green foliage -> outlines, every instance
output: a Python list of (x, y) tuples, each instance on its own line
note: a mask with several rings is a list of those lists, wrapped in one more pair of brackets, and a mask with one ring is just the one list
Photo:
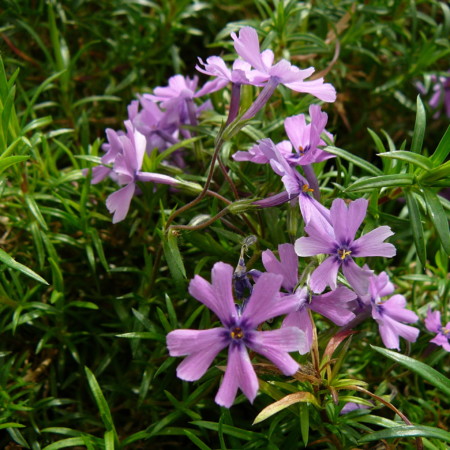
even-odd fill
[[(307, 356), (297, 357), (304, 370), (291, 382), (259, 365), (260, 393), (252, 406), (240, 395), (230, 412), (212, 402), (226, 360), (220, 360), (196, 383), (185, 383), (175, 377), (177, 361), (166, 354), (165, 335), (174, 328), (209, 328), (215, 318), (187, 294), (188, 280), (198, 273), (206, 277), (217, 260), (236, 265), (243, 237), (255, 233), (259, 241), (248, 252), (248, 268), (261, 269), (260, 252), (301, 235), (302, 225), (289, 205), (257, 211), (249, 206), (249, 199), (266, 197), (280, 191), (281, 183), (268, 167), (233, 161), (233, 152), (250, 148), (258, 138), (285, 139), (281, 105), (287, 116), (306, 112), (311, 98), (283, 89), (252, 122), (237, 122), (222, 149), (221, 158), (242, 199), (228, 207), (221, 198), (208, 196), (178, 219), (182, 225), (205, 223), (227, 207), (227, 215), (201, 230), (164, 233), (169, 214), (192, 199), (203, 186), (214, 143), (226, 118), (229, 92), (212, 94), (215, 111), (206, 112), (197, 130), (199, 135), (145, 158), (144, 170), (168, 173), (182, 180), (178, 189), (143, 187), (125, 222), (113, 226), (104, 202), (117, 186), (111, 181), (95, 186), (81, 170), (99, 163), (105, 128), (121, 129), (127, 106), (136, 96), (166, 82), (175, 72), (193, 76), (198, 57), (225, 53), (233, 47), (228, 33), (248, 24), (257, 27), (264, 45), (303, 68), (312, 66), (338, 89), (338, 101), (328, 107), (330, 130), (336, 137), (326, 149), (337, 157), (317, 168), (326, 207), (336, 197), (356, 198), (363, 195), (370, 201), (367, 229), (386, 223), (395, 231), (396, 259), (387, 267), (382, 260), (370, 264), (378, 272), (386, 270), (422, 320), (428, 307), (441, 310), (444, 324), (448, 320), (450, 233), (450, 203), (443, 190), (450, 187), (450, 130), (446, 116), (434, 117), (425, 97), (417, 98), (415, 82), (423, 82), (430, 92), (430, 75), (448, 70), (450, 10), (445, 2), (390, 0), (355, 2), (350, 0), (301, 2), (291, 0), (197, 1), (17, 1), (7, 0), (1, 8), (0, 81), (0, 448), (61, 449), (165, 448), (176, 445), (202, 449), (219, 448), (278, 449), (314, 446), (324, 448), (355, 448), (382, 439), (408, 447), (420, 435), (428, 448), (445, 448), (448, 442), (448, 353), (428, 348), (430, 336), (425, 331), (411, 349), (411, 358), (383, 349), (372, 349), (368, 343), (379, 342), (376, 325), (365, 324), (350, 342), (323, 320), (318, 322), (317, 367), (312, 367)], [(162, 166), (163, 161), (183, 147), (190, 170)], [(217, 172), (214, 187), (222, 197), (235, 200), (229, 183)], [(339, 415), (347, 401), (372, 407)], [(247, 85), (242, 92), (242, 104), (251, 104), (255, 90)], [(406, 426), (386, 403), (396, 406), (413, 424)], [(388, 367), (385, 356), (396, 361)]]

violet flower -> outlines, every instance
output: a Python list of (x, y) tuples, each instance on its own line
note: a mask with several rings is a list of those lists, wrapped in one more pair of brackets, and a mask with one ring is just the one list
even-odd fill
[(248, 26), (240, 29), (237, 37), (235, 33), (230, 34), (234, 42), (234, 46), (236, 51), (241, 58), (252, 66), (255, 69), (245, 74), (252, 84), (263, 86), (267, 83), (272, 82), (274, 86), (272, 92), (278, 84), (282, 84), (291, 89), (298, 92), (308, 93), (326, 102), (334, 102), (336, 98), (336, 91), (332, 85), (324, 82), (323, 77), (313, 81), (303, 81), (307, 78), (316, 70), (312, 67), (302, 70), (297, 67), (290, 64), (287, 60), (283, 59), (273, 66), (274, 56), (272, 51), (267, 49), (260, 53), (260, 48), (258, 36), (256, 30)]
[[(430, 80), (433, 84), (432, 90), (433, 92), (431, 97), (428, 103), (431, 109), (436, 110), (435, 115), (434, 113), (433, 118), (437, 118), (440, 116), (442, 107), (444, 108), (446, 114), (450, 119), (450, 76), (443, 76), (431, 75)], [(421, 94), (427, 94), (427, 90), (422, 83), (419, 82), (415, 84), (417, 88)]]
[(324, 221), (329, 221), (329, 210), (319, 202), (308, 194), (313, 191), (308, 182), (295, 168), (291, 167), (274, 143), (269, 139), (263, 139), (258, 142), (260, 151), (265, 155), (275, 173), (280, 176), (290, 200), (294, 199), (298, 197), (300, 209), (304, 220), (307, 225), (313, 220), (318, 221), (318, 225)]
[(319, 146), (323, 146), (327, 144), (320, 137), (322, 132), (326, 133), (331, 140), (333, 136), (324, 130), (327, 122), (328, 117), (326, 113), (321, 111), (320, 105), (310, 105), (309, 110), (311, 121), (307, 126), (304, 114), (288, 117), (284, 122), (285, 130), (296, 153), (290, 154), (288, 160), (291, 165), (307, 165), (323, 161), (336, 156), (320, 149)]
[(379, 326), (379, 331), (384, 345), (388, 348), (400, 350), (399, 341), (400, 336), (410, 342), (415, 342), (419, 333), (419, 329), (409, 326), (404, 323), (414, 323), (418, 320), (418, 316), (412, 311), (405, 309), (406, 301), (405, 297), (399, 294), (395, 295), (384, 301), (381, 300), (382, 297), (387, 296), (393, 293), (394, 287), (386, 273), (383, 272), (377, 276), (374, 275), (369, 278), (369, 290), (367, 295), (362, 297), (363, 302), (367, 303), (370, 302), (372, 310), (372, 316), (377, 322)]
[(174, 186), (177, 184), (177, 180), (169, 176), (156, 173), (142, 172), (141, 169), (145, 152), (146, 141), (143, 135), (133, 128), (132, 123), (126, 120), (127, 135), (123, 135), (119, 137), (123, 151), (116, 156), (114, 162), (113, 171), (117, 177), (118, 184), (125, 186), (107, 197), (106, 205), (110, 213), (114, 214), (113, 219), (113, 223), (117, 223), (125, 218), (128, 212), (131, 200), (136, 190), (136, 183), (137, 181), (167, 184)]
[(331, 255), (317, 267), (311, 275), (310, 286), (314, 292), (321, 293), (328, 286), (335, 290), (336, 286), (337, 273), (340, 267), (348, 281), (358, 294), (363, 294), (367, 293), (371, 271), (360, 267), (354, 262), (353, 257), (360, 257), (379, 256), (392, 257), (397, 253), (393, 244), (382, 242), (393, 234), (389, 226), (382, 226), (375, 229), (355, 240), (356, 232), (362, 223), (366, 214), (368, 203), (366, 199), (362, 198), (351, 202), (347, 206), (343, 199), (334, 199), (330, 211), (330, 223), (322, 220), (320, 228), (313, 220), (304, 227), (309, 236), (299, 238), (295, 244), (295, 250), (299, 256), (312, 256), (320, 254), (326, 254)]
[(436, 311), (432, 312), (431, 308), (429, 308), (425, 321), (425, 325), (428, 331), (436, 333), (436, 335), (430, 342), (442, 347), (448, 352), (450, 352), (450, 322), (448, 322), (444, 328), (441, 323), (441, 319), (440, 312)]
[(235, 306), (232, 291), (233, 267), (227, 264), (220, 262), (215, 264), (212, 270), (212, 284), (198, 275), (190, 282), (189, 293), (215, 313), (222, 323), (222, 327), (205, 330), (174, 330), (167, 335), (167, 345), (171, 356), (187, 356), (177, 368), (177, 377), (187, 381), (194, 381), (202, 377), (218, 353), (228, 346), (228, 361), (225, 374), (215, 400), (218, 404), (229, 408), (233, 403), (239, 388), (252, 403), (258, 390), (258, 380), (247, 351), (247, 347), (270, 360), (286, 375), (293, 375), (298, 369), (300, 365), (287, 353), (297, 350), (305, 336), (298, 328), (286, 328), (269, 331), (257, 331), (258, 325), (274, 317), (288, 313), (296, 308), (298, 300), (294, 295), (280, 298), (279, 291), (282, 281), (282, 276), (265, 273), (260, 276), (253, 287), (252, 293), (242, 311)]
[[(251, 84), (249, 79), (247, 78), (246, 73), (251, 71), (251, 67), (249, 63), (239, 59), (235, 60), (231, 69), (227, 66), (224, 60), (218, 56), (211, 56), (206, 59), (206, 63), (200, 58), (198, 58), (200, 65), (196, 65), (195, 68), (200, 72), (207, 75), (215, 77), (217, 80), (213, 90), (219, 90), (226, 86), (228, 83), (241, 84)], [(212, 89), (208, 92), (214, 92)]]
[[(271, 153), (266, 150), (264, 151), (261, 149), (260, 144), (256, 144), (247, 151), (238, 151), (231, 156), (236, 161), (249, 161), (258, 164), (265, 164), (270, 162), (270, 159), (276, 158), (275, 153)], [(282, 156), (289, 162), (292, 154), (292, 146), (290, 142), (285, 140), (275, 145), (275, 146)]]
[(343, 286), (339, 286), (333, 291), (320, 295), (313, 295), (310, 300), (308, 294), (306, 287), (299, 287), (298, 264), (298, 257), (292, 244), (287, 243), (278, 245), (279, 261), (275, 256), (271, 250), (267, 250), (262, 253), (262, 258), (263, 264), (267, 272), (283, 275), (282, 287), (290, 294), (296, 295), (299, 301), (297, 309), (287, 315), (282, 324), (283, 327), (297, 327), (305, 333), (306, 339), (299, 351), (302, 355), (310, 350), (312, 345), (313, 331), (311, 320), (307, 309), (309, 309), (318, 313), (327, 318), (337, 325), (341, 326), (345, 325), (355, 318), (355, 314), (349, 309), (351, 302), (356, 298), (356, 294), (349, 289)]

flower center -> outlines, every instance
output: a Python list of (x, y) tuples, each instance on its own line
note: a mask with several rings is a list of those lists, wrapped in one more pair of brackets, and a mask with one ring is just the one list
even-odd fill
[(445, 336), (449, 335), (448, 338), (450, 338), (450, 328), (442, 327), (442, 331), (441, 329), (442, 334), (446, 335)]
[(243, 338), (244, 337), (244, 333), (242, 329), (239, 327), (234, 327), (230, 332), (230, 334), (231, 338), (239, 340)]
[(302, 187), (302, 192), (306, 193), (307, 192), (313, 192), (314, 190), (314, 189), (309, 187), (307, 184), (303, 184)]
[(343, 248), (341, 249), (339, 249), (338, 252), (337, 252), (341, 260), (346, 260), (344, 259), (352, 253), (353, 252), (347, 249)]
[(300, 155), (304, 155), (310, 148), (310, 145), (306, 145), (305, 147), (299, 146), (298, 150), (299, 150)]

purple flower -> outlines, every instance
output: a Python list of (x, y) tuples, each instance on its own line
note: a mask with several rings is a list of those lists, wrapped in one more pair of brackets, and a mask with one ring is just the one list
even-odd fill
[(341, 415), (346, 414), (353, 411), (363, 409), (371, 409), (371, 407), (367, 405), (353, 402), (347, 402), (341, 410), (339, 414)]
[(146, 142), (145, 137), (135, 129), (129, 121), (126, 121), (127, 135), (123, 135), (119, 136), (122, 152), (117, 154), (114, 161), (113, 170), (119, 184), (125, 186), (108, 197), (106, 201), (106, 205), (110, 213), (114, 214), (113, 219), (113, 223), (117, 223), (125, 218), (128, 212), (131, 200), (136, 190), (136, 181), (159, 183), (173, 185), (177, 185), (177, 180), (169, 176), (157, 173), (143, 172), (139, 169), (141, 169), (145, 152)]
[(280, 176), (288, 195), (287, 199), (291, 200), (298, 197), (300, 209), (305, 222), (308, 223), (312, 220), (322, 223), (322, 221), (329, 221), (329, 211), (316, 200), (308, 194), (313, 191), (310, 187), (307, 181), (294, 167), (290, 166), (285, 157), (285, 154), (280, 152), (278, 147), (269, 139), (263, 139), (258, 142), (258, 148), (257, 152), (263, 154), (270, 164), (275, 173)]
[(217, 77), (215, 88), (216, 91), (224, 87), (229, 83), (242, 84), (251, 84), (247, 77), (246, 73), (251, 71), (251, 65), (240, 59), (235, 60), (231, 70), (228, 67), (223, 59), (218, 56), (212, 56), (207, 58), (206, 63), (200, 58), (198, 58), (201, 65), (196, 65), (197, 70), (207, 75)]
[(382, 242), (393, 234), (389, 226), (382, 226), (375, 229), (355, 240), (356, 232), (360, 226), (366, 214), (368, 203), (366, 199), (361, 198), (350, 203), (348, 207), (343, 199), (334, 199), (330, 211), (330, 223), (322, 220), (320, 228), (314, 220), (304, 227), (309, 236), (299, 238), (295, 244), (295, 250), (299, 256), (311, 256), (321, 254), (331, 255), (315, 269), (311, 276), (310, 285), (314, 292), (321, 293), (327, 285), (335, 290), (338, 269), (342, 267), (343, 272), (350, 284), (358, 294), (363, 295), (367, 293), (369, 276), (371, 272), (358, 266), (353, 260), (354, 257), (382, 256), (391, 257), (397, 253), (393, 244)]
[(321, 107), (317, 105), (312, 105), (308, 108), (311, 120), (310, 124), (306, 125), (305, 116), (302, 114), (286, 118), (284, 122), (286, 132), (295, 150), (294, 154), (289, 155), (288, 162), (292, 165), (305, 165), (320, 162), (336, 156), (317, 148), (326, 144), (321, 138), (321, 132), (325, 132), (331, 140), (332, 135), (324, 130), (327, 122), (328, 117), (326, 113), (321, 111)]
[(386, 273), (382, 272), (379, 276), (371, 276), (369, 282), (369, 292), (367, 296), (363, 301), (370, 300), (372, 308), (372, 316), (377, 322), (379, 326), (379, 331), (384, 345), (388, 348), (400, 350), (399, 341), (400, 336), (410, 342), (415, 342), (419, 333), (419, 329), (409, 326), (404, 323), (413, 323), (418, 320), (418, 316), (412, 311), (405, 309), (406, 300), (403, 296), (398, 294), (393, 296), (387, 300), (383, 301), (380, 298), (393, 292), (393, 286)]
[(265, 50), (261, 53), (258, 37), (256, 30), (250, 27), (242, 27), (239, 32), (239, 37), (234, 33), (230, 34), (234, 42), (234, 46), (236, 51), (241, 58), (252, 66), (255, 69), (245, 74), (252, 84), (263, 86), (271, 79), (276, 84), (282, 84), (291, 89), (298, 92), (308, 93), (326, 102), (334, 102), (336, 98), (336, 91), (332, 85), (324, 82), (323, 77), (313, 81), (303, 81), (308, 77), (316, 70), (312, 67), (302, 70), (297, 67), (290, 64), (287, 60), (283, 59), (273, 66), (274, 56), (272, 50)]
[(239, 388), (252, 403), (258, 390), (258, 381), (247, 351), (247, 347), (270, 360), (286, 375), (293, 375), (300, 366), (288, 353), (298, 349), (304, 335), (298, 328), (286, 328), (270, 331), (256, 331), (258, 325), (274, 317), (288, 313), (296, 308), (298, 300), (295, 296), (280, 297), (279, 292), (282, 281), (282, 276), (265, 273), (258, 277), (251, 294), (243, 310), (235, 305), (232, 292), (233, 269), (230, 265), (220, 262), (215, 264), (212, 270), (212, 284), (198, 275), (190, 282), (189, 293), (215, 313), (224, 326), (207, 330), (174, 330), (167, 335), (167, 345), (171, 356), (187, 356), (177, 369), (178, 378), (188, 381), (194, 381), (202, 377), (218, 353), (228, 346), (228, 362), (223, 380), (215, 399), (218, 404), (227, 407), (232, 405)]
[(437, 334), (430, 342), (443, 347), (447, 352), (450, 352), (450, 322), (447, 323), (445, 327), (441, 325), (441, 321), (440, 312), (436, 311), (432, 312), (430, 307), (425, 320), (425, 325), (428, 331), (435, 333)]
[(320, 295), (314, 295), (308, 302), (308, 295), (306, 287), (297, 287), (299, 282), (298, 269), (298, 257), (292, 244), (280, 244), (278, 248), (279, 256), (279, 261), (275, 256), (271, 250), (267, 250), (262, 253), (262, 258), (263, 264), (267, 272), (283, 275), (282, 287), (290, 294), (297, 295), (299, 302), (296, 310), (288, 314), (283, 322), (283, 327), (289, 327), (294, 326), (306, 333), (306, 340), (299, 349), (300, 354), (308, 353), (312, 345), (313, 330), (310, 318), (308, 312), (308, 308), (316, 312), (327, 318), (336, 324), (341, 326), (346, 324), (355, 318), (355, 314), (349, 310), (350, 302), (356, 298), (356, 294), (346, 287), (340, 286), (333, 291)]
[[(267, 148), (263, 151), (260, 144), (256, 144), (247, 151), (239, 151), (232, 155), (233, 159), (237, 161), (249, 161), (258, 164), (265, 164), (270, 162), (270, 159), (275, 159), (276, 157), (275, 152), (270, 152)], [(292, 146), (290, 142), (285, 140), (275, 145), (275, 146), (279, 152), (285, 159), (289, 161), (291, 157), (292, 153)]]
[[(433, 118), (438, 118), (441, 113), (441, 108), (444, 107), (446, 115), (450, 118), (450, 76), (443, 76), (431, 75), (430, 80), (433, 84), (433, 88), (432, 89), (433, 93), (429, 101), (430, 107), (436, 111)], [(421, 94), (426, 94), (427, 90), (423, 84), (419, 82), (415, 84), (417, 88)]]

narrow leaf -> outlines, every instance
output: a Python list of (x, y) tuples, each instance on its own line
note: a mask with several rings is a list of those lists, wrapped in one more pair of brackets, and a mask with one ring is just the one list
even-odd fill
[(445, 394), (450, 397), (450, 379), (430, 366), (426, 364), (404, 355), (393, 351), (371, 345), (372, 348), (383, 355), (403, 365), (414, 372), (437, 388)]
[(177, 239), (177, 235), (173, 231), (169, 231), (167, 235), (166, 239), (163, 240), (163, 246), (164, 254), (174, 281), (178, 285), (182, 285), (186, 277), (186, 273), (184, 265), (181, 254), (178, 247)]
[(425, 426), (405, 425), (396, 427), (390, 428), (378, 431), (362, 437), (359, 441), (361, 443), (384, 439), (411, 437), (417, 437), (419, 436), (439, 439), (450, 443), (450, 433), (439, 428)]
[(418, 205), (413, 193), (408, 189), (404, 191), (406, 199), (412, 232), (417, 254), (424, 267), (426, 263), (426, 251), (424, 233), (422, 224), (421, 217)]
[(44, 279), (33, 271), (24, 265), (16, 261), (8, 254), (4, 250), (0, 249), (0, 261), (9, 267), (13, 269), (17, 270), (34, 279), (44, 284), (48, 285), (49, 283)]
[(357, 181), (345, 189), (347, 191), (353, 191), (370, 190), (376, 188), (390, 187), (395, 188), (409, 186), (413, 185), (414, 179), (412, 174), (392, 174), (388, 175), (383, 175), (375, 177), (363, 178)]
[(433, 223), (441, 241), (442, 246), (447, 254), (450, 255), (450, 237), (449, 222), (447, 216), (439, 199), (436, 193), (428, 189), (424, 189), (423, 191), (427, 206), (430, 217)]
[(295, 392), (297, 393), (290, 394), (264, 408), (257, 416), (252, 424), (254, 425), (261, 422), (275, 414), (292, 405), (301, 402), (305, 402), (312, 403), (318, 406), (317, 400), (311, 393), (307, 392)]
[(423, 142), (425, 130), (426, 122), (426, 114), (424, 106), (421, 99), (419, 94), (417, 97), (417, 109), (416, 118), (411, 147), (411, 151), (415, 153), (421, 153)]
[(450, 125), (446, 131), (444, 135), (438, 145), (438, 146), (433, 154), (430, 158), (432, 162), (436, 165), (442, 164), (450, 153)]
[(433, 165), (430, 159), (420, 154), (414, 153), (407, 151), (398, 150), (394, 152), (379, 153), (378, 156), (383, 158), (387, 158), (396, 159), (404, 161), (421, 168), (425, 170), (429, 170), (433, 168)]
[(365, 160), (355, 155), (354, 155), (347, 151), (337, 147), (332, 146), (328, 146), (323, 149), (330, 153), (340, 157), (346, 160), (363, 169), (369, 173), (376, 176), (378, 175), (382, 175), (382, 171), (372, 164)]

